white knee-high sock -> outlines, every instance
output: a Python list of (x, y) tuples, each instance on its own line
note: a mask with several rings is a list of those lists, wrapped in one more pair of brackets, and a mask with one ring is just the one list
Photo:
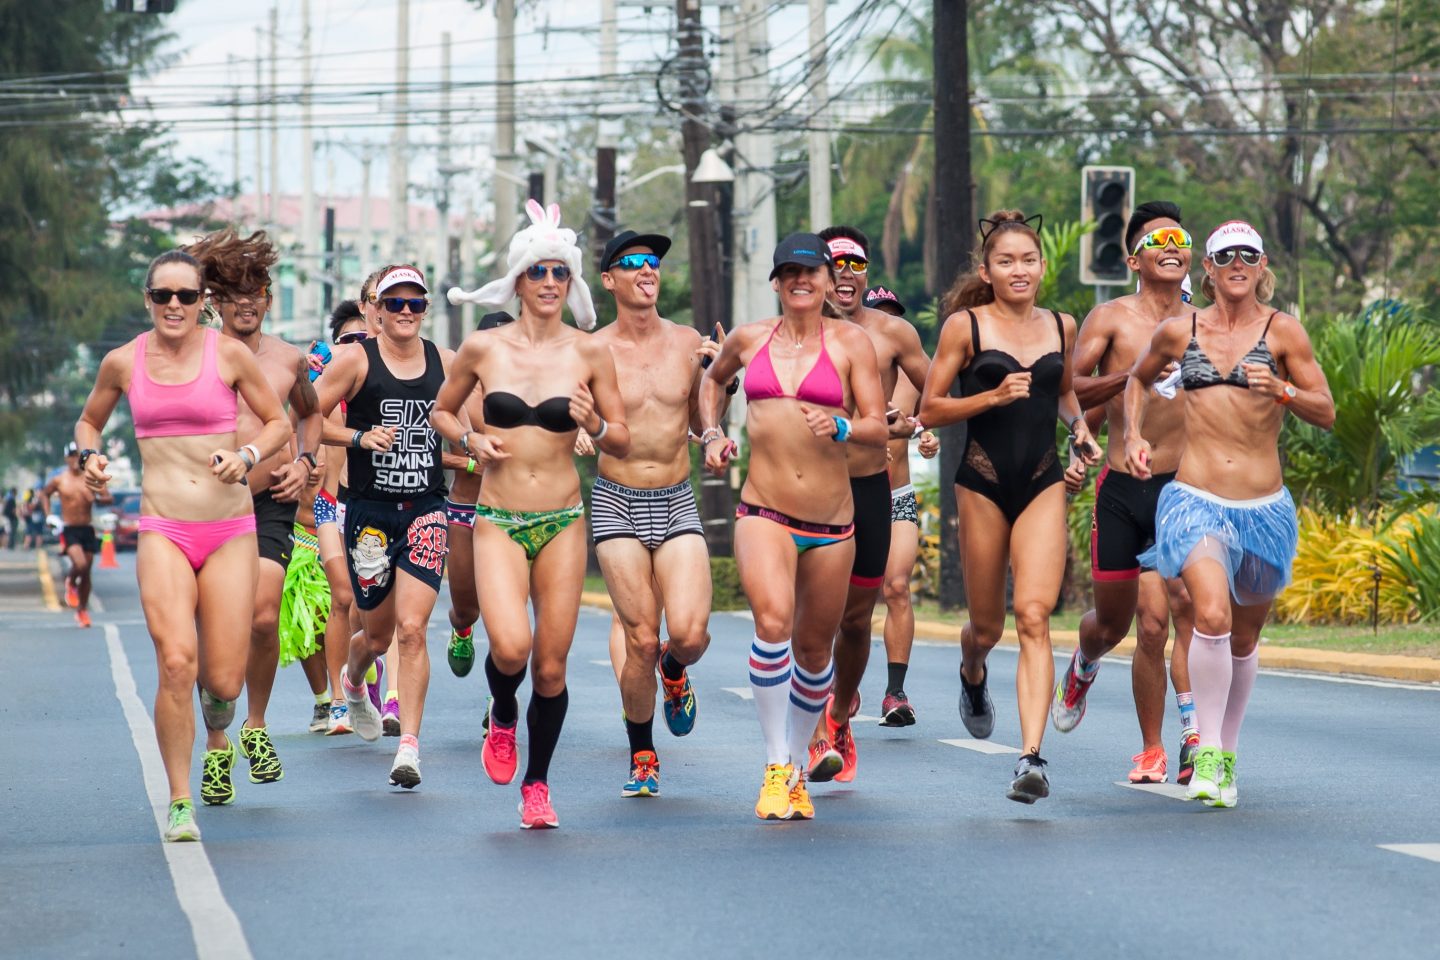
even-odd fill
[(1221, 746), (1223, 750), (1233, 752), (1237, 750), (1240, 730), (1258, 671), (1258, 648), (1247, 657), (1232, 657), (1232, 675), (1221, 734)]
[(1208, 635), (1196, 630), (1193, 635), (1188, 657), (1200, 746), (1221, 748), (1223, 737), (1222, 732), (1231, 686), (1233, 669), (1229, 633), (1217, 636)]
[(806, 768), (808, 761), (808, 748), (819, 717), (825, 706), (833, 684), (833, 660), (829, 660), (816, 674), (805, 670), (796, 662), (792, 670), (788, 716), (789, 723), (788, 742), (790, 762), (802, 773)]
[(757, 634), (753, 641), (749, 664), (749, 674), (753, 696), (766, 746), (768, 764), (783, 764), (789, 761), (786, 734), (787, 702), (790, 691), (791, 669), (790, 641), (773, 644), (761, 640)]

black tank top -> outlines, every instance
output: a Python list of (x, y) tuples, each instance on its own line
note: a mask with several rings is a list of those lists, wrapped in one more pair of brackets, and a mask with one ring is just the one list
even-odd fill
[(352, 448), (347, 449), (349, 493), (354, 499), (404, 502), (430, 494), (444, 494), (446, 490), (441, 466), (440, 438), (428, 421), (445, 376), (438, 349), (429, 340), (422, 340), (425, 362), (425, 372), (416, 379), (402, 380), (393, 376), (380, 357), (378, 337), (362, 341), (369, 369), (364, 384), (346, 407), (346, 426), (353, 431), (382, 425), (397, 427), (392, 448), (383, 452)]

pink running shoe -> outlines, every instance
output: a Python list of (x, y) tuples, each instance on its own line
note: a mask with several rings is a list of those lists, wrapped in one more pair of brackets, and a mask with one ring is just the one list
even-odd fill
[(519, 806), (522, 829), (547, 828), (559, 828), (558, 818), (551, 804), (547, 784), (543, 782), (521, 784), (522, 801)]
[(499, 725), (491, 715), (488, 735), (484, 739), (482, 749), (482, 764), (488, 776), (497, 784), (505, 785), (513, 781), (517, 769), (516, 724), (508, 727)]

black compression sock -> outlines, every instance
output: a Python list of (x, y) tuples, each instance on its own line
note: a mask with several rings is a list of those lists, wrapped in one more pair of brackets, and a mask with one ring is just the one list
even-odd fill
[(893, 694), (903, 689), (906, 675), (909, 664), (903, 663), (890, 662), (887, 664), (888, 678), (886, 693)]
[(516, 693), (527, 673), (524, 665), (517, 674), (509, 675), (502, 673), (488, 653), (484, 663), (485, 672), (493, 700), (492, 707), (492, 718), (495, 723), (507, 727), (514, 726), (518, 721), (518, 704)]
[(549, 697), (533, 693), (527, 713), (527, 724), (529, 739), (529, 755), (523, 783), (548, 782), (548, 768), (560, 735), (568, 705), (568, 689), (563, 688), (557, 696)]
[(626, 718), (625, 723), (631, 753), (646, 751), (655, 752), (655, 746), (653, 740), (653, 715), (651, 719), (641, 722), (636, 722)]
[(686, 667), (673, 657), (667, 648), (660, 662), (660, 669), (663, 676), (673, 682), (679, 681), (684, 673)]

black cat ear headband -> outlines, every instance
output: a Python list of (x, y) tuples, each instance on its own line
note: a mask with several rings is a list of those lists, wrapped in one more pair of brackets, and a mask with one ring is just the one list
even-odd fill
[(988, 218), (980, 218), (978, 222), (982, 244), (988, 240), (989, 236), (1003, 225), (1019, 222), (1026, 226), (1031, 226), (1038, 234), (1043, 227), (1043, 215), (1035, 214), (1021, 221), (1007, 220), (995, 220)]

